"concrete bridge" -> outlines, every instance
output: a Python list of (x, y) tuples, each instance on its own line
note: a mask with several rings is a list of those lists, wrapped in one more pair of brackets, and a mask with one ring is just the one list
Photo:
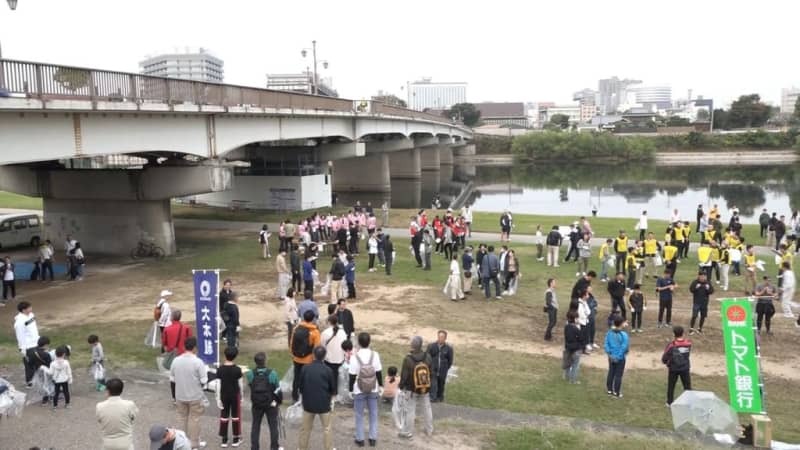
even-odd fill
[(402, 194), (421, 197), (424, 176), (438, 182), (432, 189), (438, 192), (442, 167), (452, 175), (453, 153), (473, 153), (471, 129), (446, 118), (371, 101), (350, 100), (271, 90), (12, 60), (0, 60), (0, 189), (44, 198), (46, 236), (57, 241), (73, 233), (89, 252), (126, 253), (143, 237), (152, 239), (170, 253), (174, 251), (174, 234), (169, 201), (175, 197), (195, 196), (200, 201), (221, 206), (236, 204), (269, 209), (309, 209), (330, 206), (332, 191), (390, 194), (393, 179), (406, 184)]

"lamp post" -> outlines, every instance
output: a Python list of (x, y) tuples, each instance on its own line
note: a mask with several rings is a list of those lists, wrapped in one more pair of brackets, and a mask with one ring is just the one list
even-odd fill
[[(5, 89), (4, 71), (2, 63), (0, 61), (0, 89)], [(11, 10), (12, 11), (16, 10), (18, 0), (7, 0), (8, 5)], [(2, 60), (2, 47), (0, 44), (0, 60)]]
[[(19, 0), (7, 0), (8, 5), (11, 11), (17, 10), (16, 9), (18, 1)], [(2, 48), (0, 45), (0, 58), (2, 58)]]
[[(312, 40), (312, 47), (311, 49), (313, 61), (313, 73), (312, 90), (312, 94), (317, 95), (319, 90), (318, 85), (319, 80), (318, 77), (317, 65), (318, 63), (316, 51), (316, 40)], [(306, 57), (309, 49), (303, 48), (301, 52), (302, 57)], [(324, 69), (328, 68), (329, 64), (327, 60), (321, 60)]]

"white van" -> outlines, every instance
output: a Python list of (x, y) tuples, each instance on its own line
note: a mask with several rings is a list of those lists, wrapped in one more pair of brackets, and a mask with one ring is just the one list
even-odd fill
[(0, 248), (30, 245), (34, 247), (38, 247), (41, 241), (42, 229), (42, 222), (40, 218), (37, 214), (11, 214), (9, 215), (0, 215)]

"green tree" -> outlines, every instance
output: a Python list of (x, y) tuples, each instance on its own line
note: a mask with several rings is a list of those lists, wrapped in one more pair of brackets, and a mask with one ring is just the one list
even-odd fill
[(793, 116), (797, 119), (800, 119), (800, 97), (799, 95), (795, 103)]
[(550, 119), (550, 123), (562, 130), (569, 128), (569, 116), (564, 114), (554, 114)]
[(672, 127), (679, 127), (691, 125), (688, 119), (682, 117), (676, 116), (670, 116), (666, 121), (666, 125)]
[(480, 121), (480, 111), (476, 109), (475, 105), (471, 103), (460, 103), (452, 106), (449, 110), (445, 110), (442, 115), (449, 118), (454, 118), (461, 119), (466, 126), (474, 126)]
[(697, 116), (696, 121), (699, 122), (705, 122), (709, 121), (710, 115), (708, 110), (706, 109), (699, 109), (697, 112)]
[(726, 110), (722, 109), (714, 109), (713, 114), (713, 129), (729, 129), (728, 120), (729, 114)]
[(88, 71), (79, 69), (65, 68), (61, 67), (53, 74), (53, 80), (60, 84), (69, 91), (74, 92), (83, 88), (89, 85), (90, 75)]
[(758, 94), (742, 95), (737, 100), (732, 103), (729, 113), (728, 124), (731, 128), (743, 128), (760, 127), (764, 125), (771, 116), (773, 112), (772, 107), (762, 102)]

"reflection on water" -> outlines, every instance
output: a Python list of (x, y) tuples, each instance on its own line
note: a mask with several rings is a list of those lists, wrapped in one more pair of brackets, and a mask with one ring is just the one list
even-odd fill
[(599, 216), (636, 218), (644, 209), (651, 218), (667, 219), (676, 207), (685, 219), (694, 221), (697, 204), (703, 204), (706, 209), (717, 202), (726, 217), (728, 209), (737, 206), (744, 222), (756, 222), (762, 208), (788, 215), (790, 211), (800, 205), (800, 177), (796, 177), (797, 166), (740, 167), (736, 166), (687, 168), (683, 167), (657, 167), (653, 165), (563, 165), (478, 167), (475, 176), (474, 209), (480, 211), (500, 211), (507, 209), (521, 213), (568, 215), (590, 215), (592, 206), (597, 206)]

